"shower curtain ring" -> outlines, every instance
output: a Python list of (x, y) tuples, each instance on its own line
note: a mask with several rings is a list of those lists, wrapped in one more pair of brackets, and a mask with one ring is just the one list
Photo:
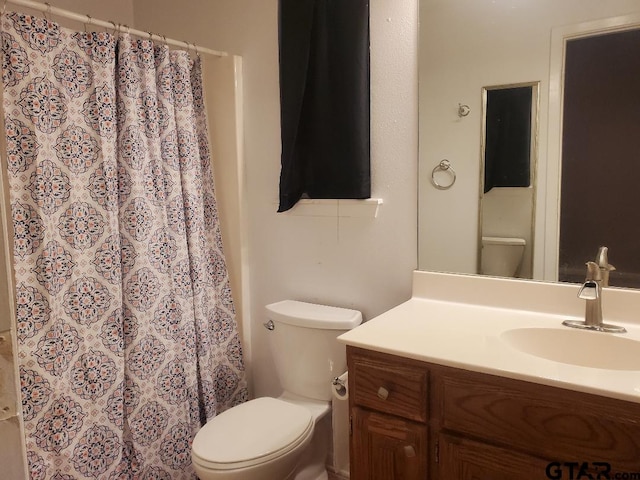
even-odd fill
[(9, 0), (4, 0), (1, 13), (3, 16), (6, 10), (7, 2)]
[(87, 26), (91, 26), (92, 22), (92, 18), (91, 16), (87, 14), (86, 16), (87, 18), (85, 22), (84, 23), (84, 30), (86, 34), (87, 32)]
[(45, 19), (49, 21), (50, 23), (51, 19), (51, 4), (47, 2), (45, 2), (43, 3), (47, 6), (47, 10), (44, 13)]
[(117, 32), (117, 26), (115, 22), (111, 20), (109, 20), (109, 23), (111, 23), (113, 27), (113, 35), (115, 36)]

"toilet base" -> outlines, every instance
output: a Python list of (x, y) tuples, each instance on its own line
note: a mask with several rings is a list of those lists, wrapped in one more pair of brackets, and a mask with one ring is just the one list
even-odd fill
[[(285, 480), (329, 480), (327, 469), (317, 475), (314, 473), (307, 472), (305, 471), (298, 473), (295, 472)], [(308, 476), (310, 474), (313, 476)]]
[[(328, 473), (325, 469), (325, 473), (321, 473), (317, 476), (310, 478), (305, 479), (307, 480), (329, 480)], [(293, 476), (291, 476), (284, 480), (300, 480), (298, 476), (294, 476), (296, 475), (294, 473)]]
[(328, 480), (328, 473), (326, 467), (331, 441), (331, 415), (325, 415), (317, 420), (314, 429), (314, 433), (310, 445), (306, 448), (294, 473), (290, 478), (292, 480)]

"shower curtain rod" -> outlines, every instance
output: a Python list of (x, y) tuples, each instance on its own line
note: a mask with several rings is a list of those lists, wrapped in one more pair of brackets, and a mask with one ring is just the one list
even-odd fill
[(81, 22), (87, 25), (97, 26), (121, 32), (124, 31), (132, 35), (162, 42), (166, 44), (194, 50), (198, 53), (202, 53), (220, 57), (228, 56), (228, 53), (197, 46), (196, 44), (167, 38), (159, 35), (131, 28), (126, 25), (118, 24), (112, 21), (105, 21), (92, 18), (90, 15), (84, 15), (52, 6), (48, 3), (41, 3), (30, 0), (4, 0), (2, 11), (4, 13), (7, 3), (25, 7), (49, 14)]

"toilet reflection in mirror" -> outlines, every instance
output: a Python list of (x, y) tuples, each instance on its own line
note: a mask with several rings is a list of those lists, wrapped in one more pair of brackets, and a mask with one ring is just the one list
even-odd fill
[(510, 277), (532, 278), (533, 250), (536, 186), (538, 104), (539, 82), (484, 87), (482, 92), (483, 100), (480, 192), (478, 249), (478, 272), (482, 274)]
[(481, 256), (481, 266), (480, 270), (482, 274), (491, 276), (516, 277), (519, 273), (522, 263), (523, 256), (526, 246), (526, 242), (523, 238), (500, 237), (491, 237), (483, 236), (481, 240), (482, 247)]

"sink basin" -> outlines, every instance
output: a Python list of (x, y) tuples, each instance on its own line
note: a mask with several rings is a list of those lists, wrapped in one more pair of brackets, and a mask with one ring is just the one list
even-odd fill
[(501, 334), (500, 338), (519, 351), (542, 358), (562, 363), (594, 368), (614, 370), (640, 370), (640, 341), (599, 332), (557, 328), (519, 328), (506, 331)]

